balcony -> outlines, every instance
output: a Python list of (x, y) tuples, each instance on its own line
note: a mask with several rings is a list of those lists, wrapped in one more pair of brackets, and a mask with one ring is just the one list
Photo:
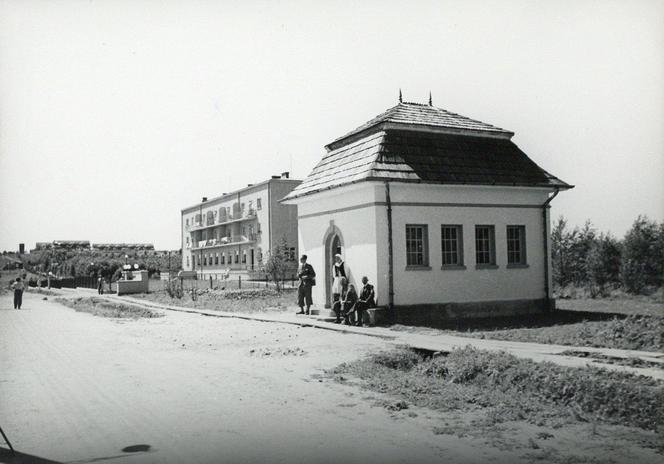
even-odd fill
[(235, 246), (243, 244), (254, 243), (256, 240), (256, 234), (249, 234), (245, 236), (240, 236), (224, 237), (220, 239), (212, 239), (199, 241), (193, 243), (192, 249), (197, 250), (203, 249), (223, 247), (230, 246)]
[(185, 226), (185, 230), (192, 232), (209, 228), (221, 225), (223, 225), (256, 219), (257, 215), (256, 210), (250, 210), (243, 214), (240, 212), (219, 217), (219, 219), (202, 222), (196, 222), (189, 226)]

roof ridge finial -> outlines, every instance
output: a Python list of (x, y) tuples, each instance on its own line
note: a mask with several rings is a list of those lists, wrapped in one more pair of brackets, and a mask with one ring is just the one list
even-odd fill
[(428, 104), (429, 106), (433, 106), (432, 101), (432, 94), (430, 90), (429, 95), (429, 99)]
[(398, 99), (399, 103), (402, 103), (403, 101), (401, 88), (399, 88), (399, 95)]

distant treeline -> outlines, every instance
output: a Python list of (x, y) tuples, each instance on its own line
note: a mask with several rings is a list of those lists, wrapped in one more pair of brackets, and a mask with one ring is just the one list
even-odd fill
[(570, 228), (566, 219), (562, 216), (553, 224), (551, 236), (552, 242), (552, 260), (554, 285), (559, 289), (570, 285), (587, 288), (592, 296), (604, 295), (612, 289), (621, 288), (630, 293), (647, 295), (664, 284), (664, 222), (659, 224), (645, 216), (640, 215), (621, 240), (608, 233), (598, 232), (588, 220), (583, 227)]
[(179, 250), (171, 252), (170, 256), (154, 252), (137, 252), (124, 254), (99, 252), (92, 250), (55, 250), (51, 249), (32, 253), (25, 256), (24, 261), (29, 270), (38, 273), (44, 273), (51, 272), (55, 275), (66, 277), (97, 277), (102, 276), (107, 279), (116, 279), (125, 263), (132, 265), (137, 264), (140, 269), (145, 269), (149, 271), (150, 276), (157, 275), (161, 272), (170, 270), (174, 272), (181, 270), (181, 254)]

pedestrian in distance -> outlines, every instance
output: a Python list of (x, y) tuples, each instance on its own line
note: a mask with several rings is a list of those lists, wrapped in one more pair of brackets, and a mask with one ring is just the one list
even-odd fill
[(97, 283), (97, 286), (98, 294), (103, 295), (104, 291), (103, 287), (104, 281), (103, 276), (101, 275), (99, 275)]
[[(316, 285), (315, 277), (316, 275), (313, 266), (307, 263), (307, 255), (302, 255), (300, 259), (300, 264), (297, 275), (299, 280), (298, 293), (298, 306), (300, 307), (300, 311), (295, 314), (303, 314), (310, 315), (310, 308), (313, 303), (312, 298), (312, 287)], [(306, 304), (306, 313), (304, 308)]]
[(21, 309), (22, 303), (22, 299), (24, 288), (24, 283), (22, 282), (20, 277), (17, 277), (13, 283), (11, 284), (11, 288), (14, 292), (14, 309)]

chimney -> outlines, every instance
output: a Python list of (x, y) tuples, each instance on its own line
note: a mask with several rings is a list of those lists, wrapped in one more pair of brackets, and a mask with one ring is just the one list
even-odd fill
[(282, 172), (281, 174), (281, 178), (286, 179), (290, 178), (289, 177), (289, 173), (287, 170), (286, 172)]
[(202, 202), (207, 202), (208, 198), (206, 197), (202, 197)]
[(271, 175), (272, 179), (278, 179), (281, 177), (277, 175), (272, 175), (272, 177)]

